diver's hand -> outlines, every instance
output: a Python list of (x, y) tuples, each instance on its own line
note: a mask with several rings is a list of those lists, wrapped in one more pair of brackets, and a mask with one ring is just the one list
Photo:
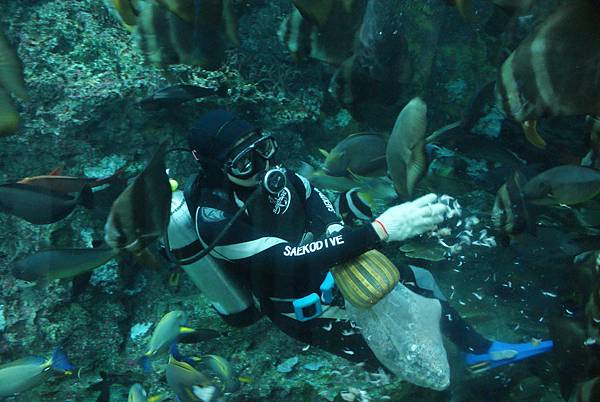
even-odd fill
[(392, 241), (402, 241), (427, 232), (435, 228), (436, 225), (442, 222), (449, 211), (449, 207), (439, 202), (437, 194), (428, 194), (417, 199), (411, 202), (408, 202), (389, 208), (374, 221), (371, 224), (382, 240), (389, 242)]

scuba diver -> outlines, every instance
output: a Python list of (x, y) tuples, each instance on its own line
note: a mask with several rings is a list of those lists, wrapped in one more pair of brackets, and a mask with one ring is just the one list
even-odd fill
[[(231, 112), (217, 109), (202, 115), (192, 127), (188, 140), (192, 155), (201, 166), (201, 172), (189, 178), (184, 190), (173, 193), (171, 221), (165, 238), (166, 252), (180, 264), (226, 322), (235, 326), (250, 325), (264, 315), (289, 336), (355, 362), (365, 362), (374, 368), (380, 366), (376, 358), (352, 322), (345, 318), (343, 298), (336, 288), (329, 270), (335, 265), (352, 259), (387, 242), (400, 241), (426, 233), (443, 221), (449, 209), (432, 194), (390, 208), (365, 225), (352, 228), (345, 226), (331, 201), (304, 177), (278, 164), (275, 158), (279, 146), (274, 138)], [(441, 328), (443, 333), (465, 353), (467, 364), (480, 371), (521, 360), (551, 350), (552, 342), (509, 344), (486, 339), (465, 322), (449, 304), (429, 271), (418, 267), (399, 267), (401, 282), (419, 295), (438, 299), (442, 307)]]

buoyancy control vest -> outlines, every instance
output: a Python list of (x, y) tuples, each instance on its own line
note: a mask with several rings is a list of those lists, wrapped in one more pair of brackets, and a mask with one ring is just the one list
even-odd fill
[(258, 315), (250, 291), (227, 265), (217, 260), (208, 254), (196, 261), (195, 257), (203, 250), (195, 224), (187, 204), (185, 194), (181, 191), (176, 191), (172, 193), (171, 210), (171, 215), (165, 239), (165, 245), (194, 283), (206, 297), (214, 308), (225, 321), (232, 325), (239, 326), (247, 325), (255, 321)]

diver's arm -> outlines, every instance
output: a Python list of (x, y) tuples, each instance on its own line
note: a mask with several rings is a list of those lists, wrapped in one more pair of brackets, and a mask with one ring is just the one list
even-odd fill
[(310, 221), (310, 225), (313, 232), (320, 233), (324, 233), (328, 226), (335, 224), (342, 224), (342, 219), (338, 216), (332, 203), (325, 194), (315, 187), (304, 177), (296, 172), (294, 179), (298, 180), (305, 189), (305, 210)]
[[(354, 229), (346, 228), (330, 238), (316, 241), (303, 245), (288, 242), (283, 239), (263, 233), (258, 233), (251, 225), (238, 220), (214, 248), (211, 254), (215, 258), (248, 265), (255, 269), (272, 271), (278, 275), (295, 275), (316, 272), (325, 272), (336, 264), (355, 257), (379, 245), (381, 240), (379, 236), (372, 225), (366, 225)], [(211, 243), (216, 237), (228, 221), (227, 217), (217, 222), (211, 222), (202, 219), (202, 213), (197, 213), (197, 227), (200, 240), (204, 246)]]

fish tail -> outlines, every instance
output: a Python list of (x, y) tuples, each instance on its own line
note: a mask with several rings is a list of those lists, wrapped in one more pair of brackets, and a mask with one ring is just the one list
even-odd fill
[(181, 360), (183, 357), (179, 352), (176, 341), (169, 346), (169, 353), (177, 360)]
[(90, 186), (84, 186), (84, 187), (80, 193), (78, 199), (78, 203), (88, 209), (92, 209), (93, 207), (93, 194), (92, 190)]
[(149, 356), (145, 355), (138, 359), (138, 363), (142, 369), (143, 373), (146, 374), (150, 374), (152, 371), (152, 362)]
[(53, 354), (51, 360), (51, 367), (55, 370), (61, 372), (65, 374), (70, 374), (77, 369), (71, 364), (68, 359), (65, 353), (58, 347), (54, 349)]
[(164, 394), (159, 394), (157, 395), (150, 396), (147, 398), (147, 402), (156, 402), (163, 401), (166, 397), (166, 395)]

